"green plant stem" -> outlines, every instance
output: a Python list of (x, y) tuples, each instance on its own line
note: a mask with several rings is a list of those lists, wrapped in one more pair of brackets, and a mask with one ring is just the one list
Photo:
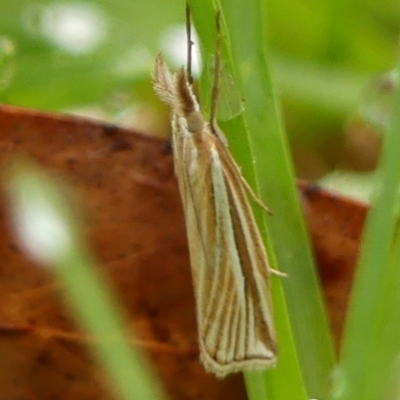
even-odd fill
[(376, 178), (376, 188), (370, 211), (368, 215), (360, 258), (349, 311), (343, 344), (342, 355), (335, 386), (335, 400), (372, 400), (385, 398), (392, 399), (396, 398), (393, 392), (390, 396), (388, 377), (398, 373), (398, 367), (395, 360), (400, 350), (400, 329), (399, 320), (400, 300), (397, 294), (400, 283), (399, 258), (399, 241), (396, 235), (398, 223), (398, 189), (400, 185), (400, 170), (399, 166), (400, 144), (400, 90), (396, 91), (391, 124), (387, 133), (384, 137), (381, 159)]
[[(268, 372), (268, 394), (270, 399), (304, 399), (308, 397), (327, 398), (329, 390), (329, 377), (333, 364), (333, 351), (327, 321), (305, 229), (294, 183), (292, 167), (285, 137), (282, 132), (280, 121), (265, 53), (261, 15), (261, 3), (257, 0), (225, 0), (218, 1), (190, 0), (190, 5), (195, 25), (200, 38), (204, 69), (208, 71), (214, 60), (215, 48), (215, 15), (217, 9), (221, 11), (223, 41), (221, 50), (223, 63), (233, 77), (239, 93), (244, 102), (244, 113), (226, 123), (220, 123), (229, 140), (230, 149), (242, 169), (243, 175), (273, 212), (273, 217), (265, 216), (256, 206), (254, 213), (265, 238), (272, 267), (281, 269), (289, 274), (285, 279), (272, 277), (275, 316), (279, 345), (278, 367)], [(203, 74), (200, 87), (201, 97), (206, 111), (212, 82), (207, 74)], [(281, 283), (284, 287), (285, 299), (280, 288)]]

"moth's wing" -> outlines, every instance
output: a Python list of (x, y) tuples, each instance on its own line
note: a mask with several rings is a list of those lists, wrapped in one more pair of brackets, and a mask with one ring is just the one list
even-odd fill
[(206, 148), (200, 148), (191, 135), (181, 135), (179, 137), (174, 135), (174, 165), (184, 208), (186, 228), (190, 253), (193, 279), (197, 306), (199, 305), (197, 292), (203, 284), (204, 275), (202, 271), (205, 265), (212, 265), (215, 259), (217, 250), (215, 244), (216, 237), (214, 210), (214, 196), (211, 175), (211, 163)]
[(218, 142), (218, 154), (223, 165), (224, 180), (229, 199), (231, 220), (233, 224), (234, 240), (240, 256), (240, 269), (245, 279), (246, 307), (246, 316), (248, 328), (246, 335), (246, 354), (254, 354), (256, 359), (258, 354), (262, 354), (262, 358), (268, 363), (275, 362), (276, 354), (276, 342), (272, 309), (273, 311), (270, 287), (270, 268), (267, 253), (250, 205), (240, 169), (225, 146)]
[(206, 368), (220, 376), (240, 370), (267, 367), (275, 363), (276, 354), (271, 301), (269, 291), (269, 276), (267, 256), (259, 233), (236, 165), (226, 148), (211, 136), (210, 141), (203, 142), (201, 148), (196, 148), (194, 141), (183, 150), (182, 159), (184, 163), (181, 188), (183, 195), (189, 245), (197, 308), (197, 313), (201, 359)]

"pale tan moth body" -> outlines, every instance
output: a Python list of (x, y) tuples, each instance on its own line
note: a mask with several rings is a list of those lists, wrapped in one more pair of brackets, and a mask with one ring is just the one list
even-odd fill
[(276, 342), (270, 293), (269, 268), (268, 258), (247, 195), (254, 195), (241, 173), (215, 123), (209, 123), (205, 121), (193, 92), (191, 83), (184, 69), (172, 74), (159, 54), (156, 60), (154, 79), (154, 88), (160, 99), (169, 104), (172, 110), (172, 122), (174, 165), (184, 209), (196, 303), (200, 353), (201, 360), (205, 368), (220, 377), (243, 370), (261, 369), (274, 366), (276, 362)]

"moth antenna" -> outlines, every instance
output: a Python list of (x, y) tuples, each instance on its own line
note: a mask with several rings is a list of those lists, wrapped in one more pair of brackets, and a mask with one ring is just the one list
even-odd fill
[(219, 83), (220, 79), (221, 59), (221, 31), (220, 20), (221, 18), (219, 9), (216, 14), (216, 43), (215, 56), (214, 75), (214, 79), (212, 91), (211, 105), (210, 116), (210, 124), (212, 129), (215, 134), (220, 130), (217, 126), (216, 119), (217, 106), (219, 95)]
[(189, 82), (191, 86), (193, 84), (192, 67), (192, 47), (193, 43), (191, 35), (192, 30), (191, 29), (191, 20), (190, 9), (188, 3), (186, 3), (186, 23), (187, 45), (187, 70), (186, 68), (188, 82)]

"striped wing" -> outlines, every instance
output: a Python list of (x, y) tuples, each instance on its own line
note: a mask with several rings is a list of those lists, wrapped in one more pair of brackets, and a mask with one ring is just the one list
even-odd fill
[(240, 170), (220, 138), (216, 137), (205, 124), (195, 97), (184, 70), (172, 75), (162, 58), (158, 55), (153, 79), (155, 90), (161, 99), (171, 106), (175, 171), (178, 181), (184, 209), (191, 260), (191, 265), (196, 301), (201, 359), (206, 369), (220, 376), (245, 369), (264, 368), (274, 365), (276, 361), (276, 346), (269, 286), (269, 269), (267, 256), (247, 198)]
[(225, 146), (213, 135), (205, 130), (200, 141), (189, 135), (174, 139), (176, 169), (184, 206), (196, 302), (201, 358), (205, 368), (221, 376), (244, 369), (265, 368), (274, 364), (276, 360), (276, 348), (269, 283), (269, 269), (267, 255), (250, 207), (239, 169)]

